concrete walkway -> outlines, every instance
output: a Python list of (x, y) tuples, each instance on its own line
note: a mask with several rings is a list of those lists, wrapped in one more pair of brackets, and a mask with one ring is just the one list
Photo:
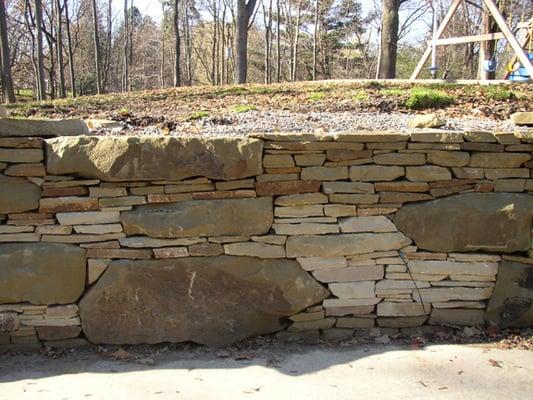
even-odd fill
[(0, 400), (49, 399), (143, 399), (229, 399), (309, 400), (364, 399), (455, 399), (496, 399), (533, 400), (533, 352), (522, 350), (501, 350), (483, 346), (436, 345), (417, 350), (401, 347), (373, 345), (341, 348), (311, 347), (297, 347), (290, 350), (262, 348), (260, 351), (236, 354), (221, 352), (168, 351), (149, 359), (137, 357), (128, 361), (118, 361), (87, 351), (77, 352), (55, 359), (38, 355), (0, 356)]

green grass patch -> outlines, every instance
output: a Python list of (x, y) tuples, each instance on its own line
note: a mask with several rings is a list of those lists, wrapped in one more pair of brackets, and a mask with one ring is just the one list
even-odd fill
[(322, 92), (324, 91), (320, 91), (318, 92), (313, 92), (309, 94), (309, 99), (312, 101), (318, 101), (322, 100), (326, 97), (326, 93)]
[(209, 116), (208, 112), (204, 111), (198, 111), (190, 114), (186, 119), (188, 121), (195, 121)]
[(406, 107), (410, 109), (420, 110), (424, 109), (437, 108), (444, 108), (454, 103), (453, 97), (447, 94), (443, 91), (425, 88), (415, 88), (411, 90), (408, 100), (406, 102)]
[(353, 93), (352, 98), (355, 101), (365, 101), (369, 99), (369, 95), (366, 91), (362, 90), (358, 90)]
[(234, 112), (237, 113), (245, 113), (251, 111), (258, 110), (256, 109), (258, 108), (253, 105), (239, 105), (234, 108)]
[(384, 89), (380, 90), (380, 94), (387, 96), (396, 97), (398, 97), (402, 95), (407, 92), (406, 90), (397, 88), (391, 88), (389, 89)]
[(485, 97), (490, 100), (501, 101), (511, 100), (516, 98), (516, 97), (513, 91), (507, 88), (496, 86), (489, 86), (483, 91)]

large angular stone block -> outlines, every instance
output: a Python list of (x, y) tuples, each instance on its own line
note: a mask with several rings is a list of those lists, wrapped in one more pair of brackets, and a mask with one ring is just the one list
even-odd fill
[(41, 195), (41, 189), (36, 185), (30, 182), (25, 179), (19, 178), (8, 177), (0, 174), (0, 214), (17, 213), (27, 211), (38, 208)]
[(403, 233), (412, 238), (418, 247), (422, 249), (437, 252), (468, 252), (482, 250), (493, 252), (507, 252), (525, 251), (529, 249), (533, 214), (533, 197), (525, 194), (497, 193), (467, 193), (421, 203), (406, 205), (397, 212), (394, 218), (394, 223)]
[(94, 343), (125, 344), (191, 341), (209, 345), (225, 345), (254, 335), (271, 333), (281, 329), (286, 325), (284, 319), (326, 298), (330, 293), (307, 274), (294, 260), (262, 260), (250, 257), (219, 256), (215, 257), (197, 257), (167, 260), (133, 261), (114, 261), (95, 285), (87, 293), (80, 302), (80, 313), (83, 330), (89, 340)]
[(80, 297), (84, 289), (86, 272), (86, 265), (85, 250), (77, 246), (66, 244), (39, 243), (0, 244), (0, 304), (7, 303), (28, 302), (41, 305), (74, 303)]
[(138, 234), (161, 238), (211, 236), (231, 235), (240, 236), (266, 234), (272, 225), (273, 219), (272, 197), (257, 198), (214, 200), (199, 200), (163, 205), (141, 205), (130, 211), (121, 213), (120, 219), (124, 227), (124, 232), (128, 235), (134, 235)]
[(501, 265), (492, 297), (487, 307), (486, 316), (487, 321), (494, 323), (503, 328), (510, 327), (533, 327), (533, 265), (524, 264), (516, 262), (503, 261)]
[(81, 120), (74, 119), (58, 120), (40, 120), (30, 119), (8, 118), (0, 118), (0, 137), (49, 137), (62, 136), (81, 135), (88, 134), (88, 129), (85, 123)]
[(262, 173), (262, 156), (263, 142), (257, 139), (224, 137), (218, 138), (188, 137), (96, 137), (82, 136), (56, 138), (47, 140), (47, 169), (50, 174), (72, 174), (86, 178), (96, 178), (106, 181), (126, 181), (177, 180), (199, 176), (224, 180), (240, 179)]

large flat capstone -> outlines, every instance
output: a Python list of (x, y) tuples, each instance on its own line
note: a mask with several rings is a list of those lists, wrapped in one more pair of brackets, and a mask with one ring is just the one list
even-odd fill
[(516, 262), (503, 261), (500, 266), (499, 272), (493, 294), (487, 306), (486, 317), (487, 321), (491, 322), (503, 328), (512, 327), (533, 327), (533, 265), (524, 264)]
[(7, 118), (0, 118), (0, 137), (52, 137), (61, 136), (84, 135), (89, 133), (88, 129), (85, 123), (81, 120), (74, 119), (56, 120), (41, 120), (29, 119)]
[(273, 221), (272, 197), (255, 198), (215, 200), (199, 200), (160, 205), (141, 205), (131, 211), (123, 212), (120, 217), (127, 235), (144, 235), (161, 238), (209, 236), (232, 235), (241, 236), (266, 234), (269, 230)]
[(0, 174), (0, 214), (17, 213), (27, 211), (38, 208), (41, 195), (41, 189), (36, 185), (23, 178), (8, 177), (4, 175)]
[(7, 303), (29, 302), (38, 305), (61, 304), (73, 303), (80, 297), (84, 289), (86, 271), (85, 250), (74, 245), (47, 243), (14, 243), (14, 244), (0, 244), (0, 304)]
[(266, 260), (250, 257), (219, 256), (215, 257), (196, 257), (167, 260), (113, 261), (98, 282), (87, 293), (80, 302), (80, 313), (84, 334), (92, 343), (127, 344), (191, 341), (209, 345), (225, 345), (255, 335), (275, 332), (285, 326), (285, 318), (323, 300), (330, 294), (293, 260)]
[(511, 252), (529, 250), (533, 215), (533, 196), (523, 194), (501, 193), (467, 193), (426, 202), (406, 205), (397, 212), (394, 218), (394, 223), (405, 234), (414, 240), (415, 244), (421, 249), (438, 252), (465, 252), (483, 250), (494, 252)]
[(218, 138), (188, 137), (98, 137), (83, 136), (79, 137), (65, 137), (46, 140), (47, 168), (49, 174), (71, 174), (86, 178), (96, 178), (106, 181), (124, 181), (179, 180), (192, 177), (203, 176), (213, 179), (229, 180), (244, 178), (262, 173), (262, 154), (263, 142), (257, 139), (224, 137)]

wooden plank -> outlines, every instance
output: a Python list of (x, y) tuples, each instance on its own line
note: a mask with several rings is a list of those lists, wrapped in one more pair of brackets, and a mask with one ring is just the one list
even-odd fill
[(492, 0), (483, 0), (486, 5), (491, 13), (494, 19), (497, 24), (522, 64), (526, 69), (530, 77), (533, 78), (533, 65), (515, 37), (507, 25), (505, 20), (501, 14), (498, 8)]
[[(441, 23), (437, 31), (436, 35), (436, 39), (439, 39), (442, 34), (445, 30), (460, 5), (462, 0), (454, 0), (450, 7), (448, 12)], [(415, 80), (418, 76), (427, 60), (431, 54), (431, 46), (428, 46), (425, 51), (418, 64), (412, 74), (409, 80)]]
[[(494, 40), (505, 39), (505, 35), (501, 32), (492, 33), (476, 35), (457, 37), (446, 38), (438, 39), (436, 42), (437, 46), (459, 44), (477, 42), (489, 41)], [(429, 46), (432, 42), (431, 41), (427, 43)]]

